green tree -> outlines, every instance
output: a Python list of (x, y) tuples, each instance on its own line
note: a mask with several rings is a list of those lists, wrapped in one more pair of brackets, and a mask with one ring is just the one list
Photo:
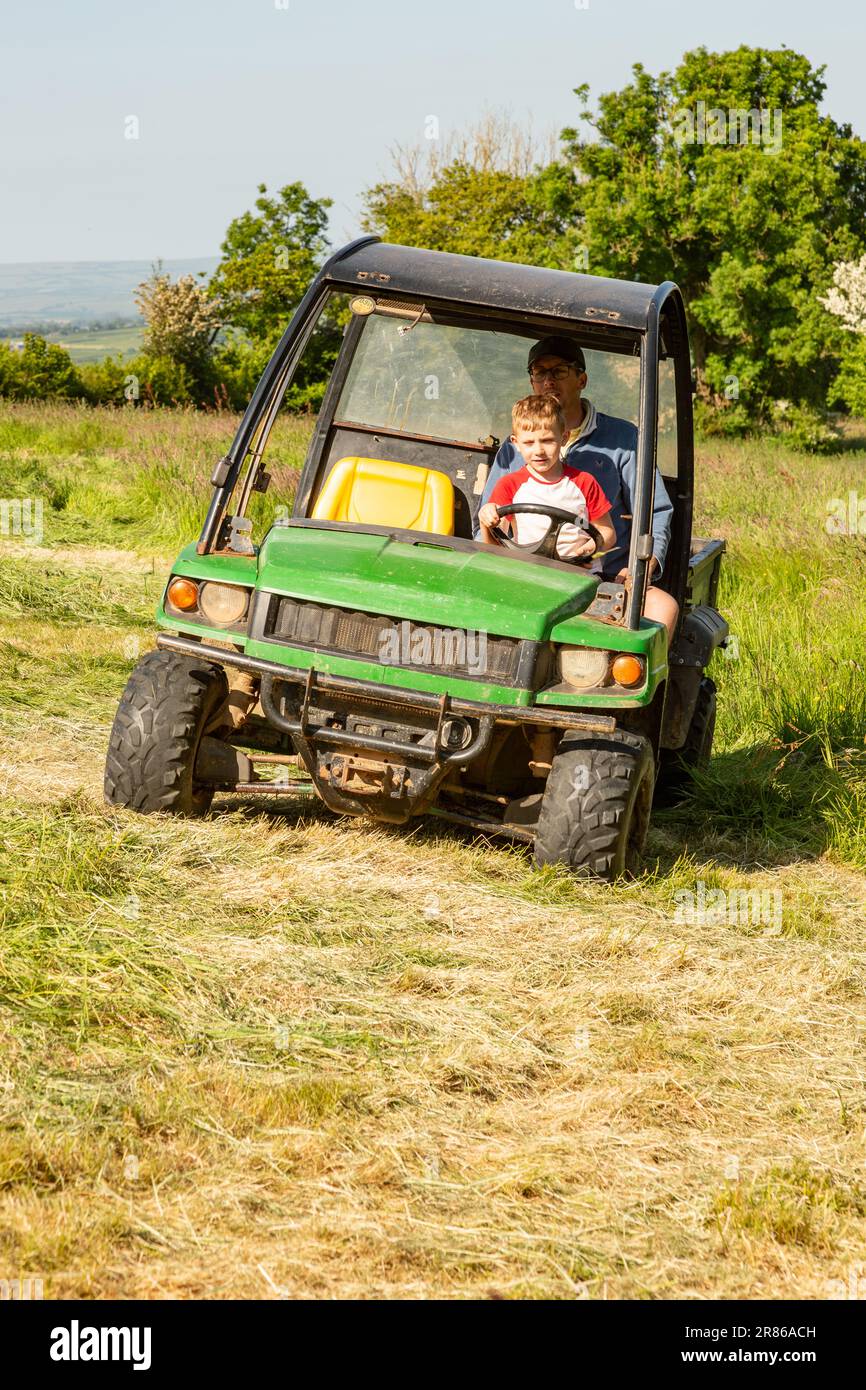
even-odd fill
[(129, 377), (134, 373), (129, 360), (118, 356), (114, 357), (108, 356), (100, 360), (81, 364), (78, 368), (78, 375), (81, 382), (83, 398), (91, 404), (105, 404), (121, 406), (125, 404), (127, 399), (125, 394)]
[(733, 412), (752, 419), (769, 416), (778, 397), (818, 407), (823, 401), (839, 355), (840, 330), (818, 300), (831, 281), (833, 262), (851, 258), (862, 245), (866, 223), (866, 146), (850, 129), (818, 111), (825, 89), (822, 71), (796, 52), (742, 47), (730, 53), (710, 53), (704, 47), (686, 54), (676, 70), (654, 78), (638, 63), (626, 88), (601, 96), (595, 115), (586, 110), (587, 86), (575, 89), (597, 139), (583, 139), (573, 127), (562, 132), (566, 150), (579, 179), (583, 238), (593, 273), (648, 281), (677, 280), (686, 298), (700, 395), (722, 406), (739, 393)]
[(275, 197), (268, 197), (266, 184), (259, 184), (256, 213), (246, 212), (231, 222), (221, 246), (222, 258), (209, 284), (209, 294), (220, 302), (223, 320), (257, 341), (276, 341), (328, 251), (327, 214), (333, 200), (311, 198), (303, 184), (295, 182), (280, 189)]
[(176, 282), (157, 265), (149, 278), (138, 286), (135, 298), (145, 322), (144, 351), (147, 356), (166, 357), (195, 371), (201, 370), (209, 358), (213, 341), (220, 327), (221, 306), (192, 275), (181, 276)]
[[(329, 247), (326, 231), (330, 199), (313, 199), (299, 182), (282, 187), (274, 197), (268, 196), (266, 185), (260, 184), (255, 213), (246, 212), (231, 223), (221, 247), (222, 259), (210, 281), (209, 293), (220, 305), (222, 318), (229, 330), (213, 361), (215, 378), (236, 408), (243, 406), (299, 302), (320, 267)], [(289, 409), (313, 408), (320, 402), (331, 365), (340, 344), (340, 325), (336, 315), (327, 313), (320, 319), (285, 401)]]
[(847, 342), (841, 358), (840, 369), (828, 392), (828, 398), (831, 403), (840, 402), (852, 414), (866, 419), (866, 336), (853, 337)]
[(193, 275), (185, 275), (175, 281), (156, 264), (149, 278), (138, 286), (135, 298), (145, 322), (143, 353), (133, 373), (148, 382), (159, 383), (159, 390), (145, 397), (139, 394), (138, 399), (159, 400), (170, 399), (179, 404), (212, 402), (215, 383), (213, 364), (213, 343), (221, 323), (221, 305)]
[(387, 241), (456, 253), (554, 267), (569, 259), (569, 228), (555, 204), (561, 196), (559, 181), (569, 178), (567, 172), (555, 166), (529, 175), (517, 175), (504, 170), (478, 170), (460, 161), (443, 168), (420, 197), (399, 183), (381, 183), (366, 193), (365, 228), (379, 233)]
[(418, 149), (394, 150), (395, 177), (366, 191), (364, 226), (389, 241), (430, 249), (545, 266), (571, 265), (575, 247), (573, 224), (579, 189), (575, 171), (550, 155), (546, 161), (530, 135), (504, 119), (491, 114), (455, 143), (440, 147), (433, 141), (425, 156)]
[(148, 407), (159, 405), (172, 406), (214, 405), (221, 403), (216, 388), (216, 377), (205, 387), (200, 376), (194, 376), (189, 366), (169, 356), (141, 353), (132, 357), (105, 358), (98, 362), (83, 364), (79, 369), (84, 399), (93, 404)]
[(74, 365), (68, 353), (59, 345), (47, 343), (44, 337), (27, 332), (24, 336), (24, 348), (18, 351), (0, 343), (0, 395), (18, 399), (46, 399), (58, 397), (75, 397), (81, 394), (81, 384)]

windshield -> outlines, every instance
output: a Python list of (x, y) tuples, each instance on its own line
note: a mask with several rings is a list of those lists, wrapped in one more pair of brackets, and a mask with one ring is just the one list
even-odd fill
[[(376, 314), (367, 318), (337, 407), (337, 420), (398, 432), (474, 444), (490, 438), (503, 439), (510, 433), (511, 409), (516, 399), (531, 392), (526, 360), (533, 338), (486, 329), (466, 328)], [(638, 422), (639, 358), (586, 349), (587, 379), (586, 395), (602, 412)]]

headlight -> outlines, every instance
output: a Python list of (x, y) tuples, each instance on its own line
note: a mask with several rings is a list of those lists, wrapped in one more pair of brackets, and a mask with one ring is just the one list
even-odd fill
[(577, 689), (588, 689), (604, 685), (607, 679), (610, 655), (608, 651), (579, 647), (564, 646), (560, 650), (558, 660), (563, 681)]
[(198, 605), (201, 612), (213, 626), (224, 627), (240, 622), (246, 612), (248, 600), (248, 592), (245, 588), (206, 581), (200, 588), (198, 598)]
[(625, 687), (633, 687), (641, 684), (644, 678), (644, 663), (641, 658), (631, 654), (621, 654), (613, 660), (611, 671), (614, 681), (618, 684)]
[(195, 609), (198, 601), (198, 585), (196, 581), (180, 576), (172, 578), (167, 588), (166, 595), (167, 600), (174, 608), (186, 612)]
[(620, 653), (603, 650), (571, 646), (562, 646), (558, 654), (559, 671), (563, 682), (578, 690), (592, 690), (613, 684), (631, 690), (645, 681), (645, 661), (643, 657), (627, 653)]

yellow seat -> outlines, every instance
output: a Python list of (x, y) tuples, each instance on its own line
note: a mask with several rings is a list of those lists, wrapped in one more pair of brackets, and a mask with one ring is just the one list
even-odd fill
[(388, 526), (445, 535), (454, 534), (454, 490), (450, 479), (442, 472), (397, 462), (361, 457), (346, 457), (335, 463), (312, 510), (313, 519)]

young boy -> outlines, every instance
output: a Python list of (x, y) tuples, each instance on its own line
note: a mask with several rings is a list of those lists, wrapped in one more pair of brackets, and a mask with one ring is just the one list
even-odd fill
[[(610, 549), (617, 541), (610, 513), (610, 504), (597, 481), (588, 474), (562, 462), (561, 454), (566, 435), (565, 420), (559, 403), (553, 395), (530, 395), (515, 403), (512, 412), (512, 441), (522, 457), (524, 466), (503, 476), (496, 484), (487, 503), (479, 511), (480, 538), (487, 543), (498, 544), (490, 529), (499, 522), (499, 506), (533, 502), (574, 513), (575, 522), (562, 525), (557, 542), (557, 558), (565, 560), (596, 554), (596, 543), (585, 528), (591, 522), (601, 536), (599, 551)], [(517, 514), (503, 519), (519, 545), (538, 543), (550, 527), (550, 519), (544, 515)], [(591, 567), (601, 572), (598, 564)]]

